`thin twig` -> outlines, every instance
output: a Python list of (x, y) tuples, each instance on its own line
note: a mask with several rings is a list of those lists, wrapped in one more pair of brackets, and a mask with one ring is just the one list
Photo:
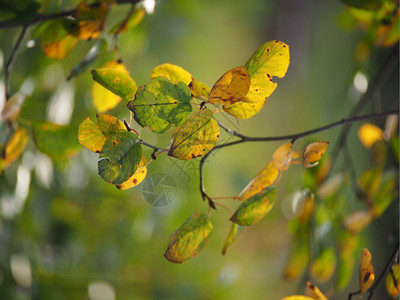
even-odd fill
[(5, 94), (6, 100), (7, 102), (10, 96), (10, 90), (9, 92), (10, 86), (10, 76), (13, 66), (14, 61), (17, 53), (21, 45), (27, 29), (29, 27), (26, 25), (24, 25), (20, 33), (12, 51), (8, 60), (6, 64), (5, 71)]

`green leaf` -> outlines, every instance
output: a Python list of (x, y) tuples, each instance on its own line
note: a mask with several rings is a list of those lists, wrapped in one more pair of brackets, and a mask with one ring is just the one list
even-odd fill
[(341, 0), (343, 3), (349, 6), (362, 9), (369, 10), (375, 10), (381, 7), (384, 1), (382, 0)]
[(125, 70), (121, 70), (116, 68), (103, 68), (99, 69), (93, 70), (91, 72), (93, 79), (104, 87), (112, 92), (117, 95), (128, 100), (133, 99), (134, 96), (137, 90), (137, 87), (135, 82)]
[(175, 263), (181, 263), (198, 255), (200, 251), (206, 247), (209, 242), (213, 228), (208, 216), (199, 212), (193, 214), (171, 235), (167, 249), (164, 256), (166, 257), (168, 261)]
[(178, 82), (177, 84), (172, 83), (168, 78), (156, 77), (151, 80), (149, 84), (139, 89), (134, 100), (129, 102), (127, 106), (134, 114), (134, 118), (138, 124), (144, 127), (148, 126), (154, 133), (164, 133), (170, 128), (171, 124), (181, 125), (187, 118), (192, 109), (190, 102), (190, 91), (187, 85), (182, 82)]
[(251, 197), (242, 203), (231, 218), (230, 221), (242, 226), (249, 226), (257, 222), (263, 218), (272, 208), (274, 204), (275, 200), (276, 192), (275, 188), (271, 186), (265, 189), (261, 192)]
[(101, 151), (106, 140), (116, 133), (126, 131), (126, 128), (124, 124), (116, 118), (110, 115), (100, 114), (96, 114), (97, 120), (97, 124), (92, 121), (89, 117), (84, 120), (80, 125), (78, 131), (78, 139), (80, 144), (90, 150), (97, 153)]
[(171, 141), (171, 146), (168, 155), (183, 160), (187, 160), (201, 156), (206, 154), (214, 147), (218, 140), (219, 134), (219, 127), (216, 121), (212, 118), (213, 112), (207, 109), (202, 109), (195, 113), (184, 123), (179, 127), (173, 135)]
[(139, 138), (133, 133), (126, 131), (117, 133), (108, 139), (105, 143), (99, 157), (98, 166), (99, 175), (106, 181), (112, 184), (117, 185), (124, 183), (134, 174), (141, 159), (142, 155), (142, 150), (139, 142)]
[(350, 282), (352, 278), (355, 262), (355, 260), (353, 255), (352, 252), (349, 256), (349, 254), (343, 254), (345, 255), (340, 254), (338, 263), (336, 279), (336, 288), (340, 291), (346, 288)]
[(42, 152), (50, 156), (53, 160), (57, 161), (66, 159), (77, 154), (81, 150), (81, 146), (79, 145), (76, 133), (77, 129), (71, 126), (63, 126), (43, 121), (36, 121), (33, 125), (34, 139), (38, 149)]
[(228, 248), (235, 242), (242, 231), (242, 229), (243, 227), (235, 223), (233, 223), (232, 222), (230, 231), (226, 240), (223, 247), (222, 254), (225, 255)]
[(0, 4), (1, 8), (0, 13), (0, 20), (6, 20), (9, 22), (15, 22), (22, 21), (27, 22), (33, 19), (37, 15), (39, 10), (41, 6), (38, 2), (31, 0), (2, 0)]

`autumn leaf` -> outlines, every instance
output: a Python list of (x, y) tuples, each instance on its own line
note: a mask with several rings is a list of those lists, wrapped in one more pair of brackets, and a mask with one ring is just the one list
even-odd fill
[(396, 263), (387, 274), (385, 279), (386, 289), (388, 293), (392, 298), (396, 298), (399, 294), (400, 285), (399, 278), (399, 265), (400, 264)]
[(231, 105), (235, 103), (244, 99), (249, 90), (250, 84), (250, 77), (245, 67), (241, 66), (236, 68), (235, 68), (228, 71), (224, 74), (221, 77), (214, 85), (209, 94), (208, 98), (208, 102), (214, 105), (222, 105), (223, 107)]
[(249, 226), (257, 222), (263, 218), (272, 208), (274, 204), (276, 195), (276, 191), (274, 187), (268, 187), (261, 192), (251, 197), (242, 203), (230, 219), (233, 222), (241, 226)]
[(156, 77), (151, 80), (149, 84), (140, 88), (137, 92), (135, 99), (132, 101), (128, 102), (127, 106), (134, 114), (134, 119), (140, 126), (144, 127), (148, 126), (154, 133), (163, 133), (170, 129), (171, 124), (180, 125), (186, 120), (192, 109), (190, 102), (190, 91), (187, 85), (182, 82), (178, 82), (177, 84), (172, 83), (168, 78)]
[(143, 8), (139, 8), (134, 11), (127, 21), (123, 24), (124, 20), (123, 20), (111, 28), (109, 32), (112, 34), (119, 34), (124, 32), (127, 30), (132, 28), (136, 26), (141, 22), (145, 15), (145, 11)]
[(199, 212), (193, 214), (171, 235), (167, 249), (164, 255), (168, 261), (175, 263), (182, 263), (196, 256), (206, 247), (210, 240), (213, 227), (207, 215)]
[(150, 78), (152, 79), (158, 77), (166, 78), (170, 80), (172, 83), (177, 84), (178, 82), (182, 82), (186, 84), (188, 86), (193, 79), (193, 76), (188, 72), (181, 67), (173, 64), (167, 63), (158, 66), (154, 68), (151, 74)]
[(76, 136), (77, 131), (75, 127), (69, 125), (63, 126), (43, 121), (36, 121), (33, 125), (34, 138), (37, 148), (42, 152), (50, 156), (53, 160), (57, 161), (64, 160), (77, 154), (81, 149)]
[(97, 119), (97, 123), (94, 123), (89, 117), (84, 120), (80, 125), (78, 131), (78, 139), (80, 144), (90, 150), (97, 153), (101, 151), (106, 140), (116, 133), (126, 131), (126, 128), (124, 124), (116, 118), (110, 115), (100, 114), (96, 114)]
[(192, 97), (197, 98), (204, 100), (204, 101), (208, 99), (208, 96), (210, 92), (210, 88), (204, 83), (200, 81), (192, 80), (194, 81), (190, 82), (189, 86), (191, 93)]
[(274, 152), (272, 159), (272, 161), (276, 168), (280, 171), (284, 171), (288, 169), (291, 163), (292, 159), (296, 158), (300, 156), (299, 152), (292, 149), (292, 143), (286, 143), (282, 145)]
[(283, 274), (284, 278), (291, 280), (296, 278), (300, 276), (305, 270), (307, 266), (309, 259), (309, 250), (307, 240), (304, 238), (299, 238), (295, 236), (295, 238), (291, 246), (290, 253), (284, 268)]
[(87, 5), (85, 0), (79, 3), (75, 11), (74, 16), (78, 23), (79, 29), (79, 39), (85, 40), (89, 40), (97, 38), (102, 32), (104, 28), (105, 18), (108, 12), (108, 6), (104, 3), (100, 3), (95, 7)]
[(142, 182), (146, 176), (147, 174), (147, 166), (146, 168), (148, 161), (143, 155), (140, 161), (137, 166), (137, 168), (134, 174), (125, 182), (121, 184), (116, 185), (117, 188), (121, 190), (125, 190), (136, 186)]
[(325, 295), (321, 292), (319, 288), (308, 281), (306, 281), (306, 285), (308, 289), (306, 294), (308, 294), (313, 298), (311, 299), (318, 300), (328, 300)]
[(239, 194), (235, 199), (236, 200), (243, 201), (260, 192), (266, 188), (272, 185), (278, 176), (279, 172), (275, 166), (273, 162), (269, 162), (250, 182)]
[(335, 270), (336, 266), (336, 256), (335, 252), (333, 248), (325, 248), (315, 259), (311, 261), (310, 265), (309, 272), (312, 278), (319, 283), (323, 283), (329, 280), (333, 274)]
[(293, 296), (288, 296), (281, 299), (282, 300), (314, 300), (316, 299), (307, 296), (299, 295), (291, 295)]
[(237, 238), (240, 234), (242, 230), (242, 226), (232, 222), (230, 230), (227, 238), (225, 242), (223, 247), (222, 254), (225, 255), (228, 248), (235, 242)]
[(365, 147), (369, 149), (370, 148), (378, 141), (384, 140), (383, 139), (383, 130), (377, 126), (373, 124), (369, 123), (364, 123), (358, 130), (358, 136), (361, 142)]
[(126, 71), (126, 68), (121, 66), (117, 68), (104, 68), (93, 70), (91, 72), (93, 79), (104, 87), (120, 97), (130, 100), (134, 98), (137, 88), (136, 84)]
[(375, 276), (372, 263), (372, 258), (371, 254), (368, 250), (364, 248), (362, 251), (361, 260), (360, 258), (359, 277), (359, 284), (360, 294), (365, 293), (371, 286), (374, 281), (375, 277)]
[(22, 128), (18, 128), (20, 129), (15, 130), (10, 139), (5, 146), (4, 150), (0, 148), (1, 151), (0, 156), (0, 174), (3, 169), (7, 168), (11, 163), (18, 159), (26, 147), (28, 141), (27, 130)]
[(357, 234), (358, 233), (368, 226), (371, 222), (373, 217), (371, 211), (358, 210), (348, 216), (344, 221), (344, 226), (347, 231), (353, 234)]
[(176, 130), (171, 139), (170, 148), (168, 155), (183, 160), (187, 160), (204, 155), (210, 151), (214, 147), (218, 140), (219, 134), (219, 127), (216, 121), (212, 118), (213, 112), (207, 109), (202, 109), (193, 114)]
[(303, 153), (303, 159), (305, 167), (312, 167), (318, 164), (318, 162), (321, 158), (325, 152), (330, 142), (326, 141), (321, 141), (319, 142), (310, 143), (305, 149)]
[[(105, 112), (110, 110), (116, 107), (121, 101), (121, 97), (107, 88), (97, 82), (93, 82), (93, 85), (91, 93), (92, 97), (92, 101), (95, 107), (98, 112)], [(121, 61), (117, 60), (113, 60), (106, 63), (103, 68), (106, 69), (111, 69), (116, 71), (125, 73), (129, 76), (129, 73), (125, 65)], [(136, 90), (134, 88), (123, 93), (132, 93)], [(137, 84), (131, 82), (135, 88)]]
[(142, 150), (139, 142), (139, 138), (133, 133), (126, 131), (124, 132), (118, 132), (107, 139), (101, 151), (98, 162), (98, 167), (99, 175), (107, 182), (115, 185), (119, 185), (125, 182), (135, 173), (142, 156)]

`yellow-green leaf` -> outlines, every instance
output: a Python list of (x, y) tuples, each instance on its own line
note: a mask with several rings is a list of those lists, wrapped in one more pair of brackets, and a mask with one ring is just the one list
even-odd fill
[(390, 177), (385, 179), (376, 195), (372, 200), (373, 202), (373, 206), (371, 209), (371, 213), (374, 217), (378, 217), (382, 215), (396, 197), (396, 187), (395, 189), (396, 181), (396, 174), (392, 174)]
[(146, 167), (148, 162), (146, 158), (142, 156), (141, 160), (138, 164), (137, 168), (134, 174), (125, 182), (116, 186), (117, 188), (121, 190), (125, 190), (136, 186), (139, 184), (143, 181), (147, 174), (147, 167)]
[(160, 77), (167, 78), (173, 83), (176, 84), (181, 81), (187, 85), (189, 85), (192, 80), (193, 80), (193, 76), (191, 74), (181, 67), (173, 64), (167, 63), (158, 66), (154, 68), (151, 74), (150, 78), (152, 79), (156, 77)]
[(192, 97), (198, 98), (203, 100), (207, 100), (210, 92), (210, 88), (204, 83), (200, 81), (194, 80), (191, 82), (190, 82), (189, 86), (191, 93)]
[(0, 174), (3, 169), (7, 168), (10, 164), (20, 157), (26, 146), (28, 141), (28, 138), (26, 129), (20, 128), (15, 131), (6, 145), (4, 149), (0, 149), (1, 150), (0, 159)]
[(276, 191), (274, 187), (268, 187), (261, 192), (251, 197), (242, 203), (230, 219), (233, 222), (241, 226), (249, 226), (261, 220), (272, 208), (274, 204), (276, 195)]
[(352, 253), (350, 254), (345, 253), (339, 255), (339, 259), (338, 264), (336, 275), (336, 288), (340, 291), (346, 288), (350, 282), (352, 278), (355, 261), (354, 257)]
[(384, 140), (383, 139), (383, 130), (377, 126), (373, 124), (369, 123), (364, 123), (358, 130), (358, 136), (361, 142), (365, 147), (369, 149), (370, 148), (378, 141)]
[(249, 90), (250, 84), (250, 77), (245, 67), (241, 66), (230, 70), (223, 74), (214, 85), (210, 92), (208, 97), (208, 101), (214, 105), (221, 104), (223, 107), (232, 105), (233, 104), (244, 99)]
[(225, 255), (228, 248), (235, 242), (237, 238), (240, 234), (242, 230), (242, 226), (232, 222), (231, 226), (230, 231), (226, 240), (223, 247), (222, 254)]
[(328, 300), (326, 296), (321, 292), (319, 288), (308, 281), (306, 281), (306, 284), (308, 288), (307, 293), (308, 294), (313, 298), (311, 299), (318, 300)]
[(164, 256), (171, 262), (176, 263), (181, 263), (187, 261), (187, 260), (196, 256), (206, 247), (209, 242), (213, 228), (208, 216), (202, 213), (198, 212), (193, 214), (171, 235), (167, 249)]
[(367, 250), (369, 249), (364, 248), (362, 251), (361, 260), (360, 258), (359, 277), (359, 285), (360, 293), (365, 293), (371, 286), (374, 281), (375, 277), (375, 276), (372, 263), (372, 258), (371, 253)]
[(123, 24), (124, 20), (123, 20), (114, 26), (110, 31), (111, 34), (122, 33), (129, 29), (133, 28), (141, 22), (145, 15), (145, 11), (143, 8), (139, 8), (134, 11), (127, 21)]
[(392, 298), (396, 298), (399, 294), (400, 285), (399, 278), (399, 264), (397, 263), (393, 265), (393, 266), (386, 276), (385, 282), (386, 286), (386, 289), (388, 293)]
[[(93, 85), (91, 93), (92, 97), (92, 101), (95, 107), (98, 112), (105, 112), (110, 110), (116, 107), (121, 101), (121, 97), (114, 93), (97, 82), (93, 82)], [(125, 65), (121, 61), (117, 60), (108, 61), (104, 66), (105, 69), (111, 69), (125, 73), (129, 75), (129, 73)]]
[(279, 172), (273, 163), (274, 162), (269, 162), (250, 182), (239, 194), (234, 200), (244, 201), (268, 187), (272, 185), (278, 176)]
[(87, 5), (85, 0), (78, 4), (74, 16), (78, 23), (79, 29), (79, 39), (85, 40), (89, 40), (97, 38), (102, 32), (104, 28), (105, 18), (107, 14), (108, 10), (108, 6), (104, 3), (100, 3), (95, 7)]
[(97, 153), (101, 151), (106, 140), (116, 133), (126, 131), (126, 128), (124, 124), (116, 118), (110, 115), (100, 114), (96, 114), (97, 119), (97, 123), (94, 123), (89, 117), (84, 120), (80, 125), (78, 131), (78, 139), (80, 144), (90, 150)]
[(325, 282), (330, 279), (334, 272), (336, 267), (336, 256), (335, 252), (333, 248), (325, 248), (319, 255), (319, 256), (312, 261), (310, 265), (309, 272), (312, 278), (316, 281), (320, 283)]
[(292, 143), (286, 143), (282, 145), (274, 152), (272, 159), (272, 161), (277, 169), (280, 171), (284, 171), (288, 169), (291, 163), (292, 159), (296, 158), (300, 156), (300, 152), (296, 151), (292, 149)]
[(320, 141), (318, 142), (310, 143), (305, 149), (303, 153), (304, 166), (308, 167), (312, 167), (316, 165), (321, 158), (325, 152), (330, 142), (326, 141)]
[(219, 127), (216, 121), (212, 118), (213, 112), (205, 108), (193, 114), (176, 130), (171, 139), (170, 145), (169, 155), (182, 160), (187, 160), (201, 156), (206, 154), (214, 147), (218, 140), (219, 134)]
[(287, 261), (283, 272), (283, 276), (287, 279), (294, 279), (300, 276), (305, 270), (307, 266), (309, 259), (309, 251), (307, 239), (303, 237), (304, 238), (297, 238), (294, 240), (290, 250), (289, 256)]

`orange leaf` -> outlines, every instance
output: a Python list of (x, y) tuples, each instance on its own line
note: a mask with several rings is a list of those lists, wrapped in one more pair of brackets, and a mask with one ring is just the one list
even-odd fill
[(312, 167), (318, 164), (318, 162), (321, 158), (325, 152), (330, 142), (326, 141), (321, 141), (319, 142), (315, 142), (308, 145), (305, 149), (303, 153), (304, 166), (308, 167)]
[(272, 159), (272, 161), (277, 169), (280, 171), (284, 171), (287, 170), (291, 163), (291, 160), (300, 156), (299, 152), (292, 149), (292, 143), (286, 143), (282, 145), (274, 152)]
[(359, 270), (359, 283), (360, 293), (363, 293), (367, 291), (371, 286), (374, 281), (375, 277), (375, 276), (371, 259), (373, 258), (368, 250), (369, 249), (364, 248), (362, 251)]

